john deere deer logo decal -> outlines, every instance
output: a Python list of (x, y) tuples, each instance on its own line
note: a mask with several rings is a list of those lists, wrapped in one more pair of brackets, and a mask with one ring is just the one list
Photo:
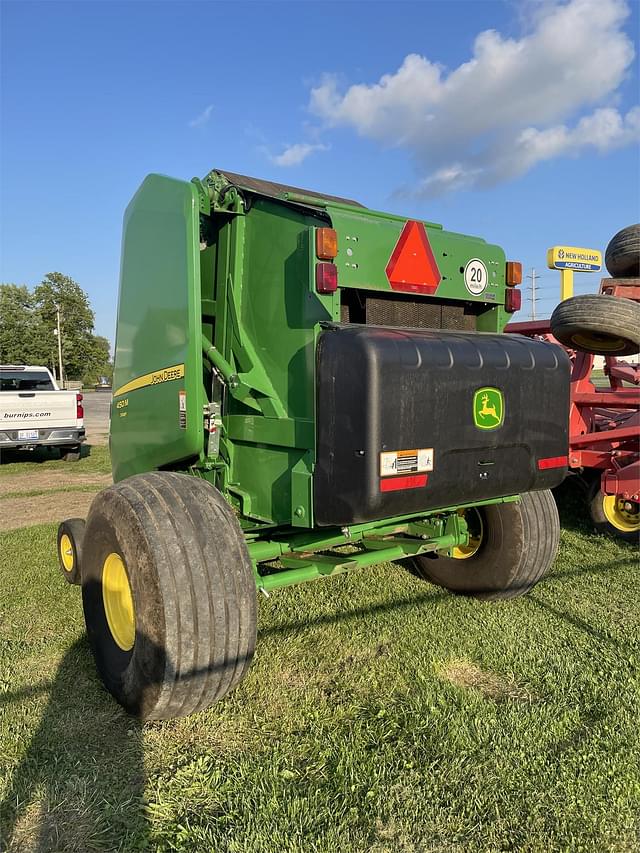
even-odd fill
[(477, 390), (474, 395), (473, 409), (474, 422), (477, 428), (489, 430), (497, 428), (503, 423), (504, 413), (504, 402), (502, 392), (498, 389), (490, 387), (485, 387)]

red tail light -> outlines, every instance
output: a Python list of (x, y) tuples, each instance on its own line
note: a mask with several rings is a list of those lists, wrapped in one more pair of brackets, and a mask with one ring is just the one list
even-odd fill
[(505, 305), (505, 310), (510, 313), (514, 313), (521, 309), (522, 296), (522, 292), (514, 287), (510, 287), (506, 292)]
[(318, 263), (316, 266), (316, 290), (320, 293), (334, 293), (337, 289), (337, 269), (335, 265), (331, 263)]
[(84, 411), (82, 403), (83, 399), (83, 395), (80, 393), (76, 393), (76, 419), (83, 419), (84, 415)]

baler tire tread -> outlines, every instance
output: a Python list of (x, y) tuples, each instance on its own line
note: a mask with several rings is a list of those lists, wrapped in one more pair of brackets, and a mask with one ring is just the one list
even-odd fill
[(608, 271), (613, 278), (632, 278), (640, 276), (640, 224), (633, 224), (622, 229), (615, 234), (609, 242), (605, 254), (605, 264)]
[[(256, 638), (256, 590), (253, 569), (242, 533), (234, 513), (221, 494), (206, 481), (195, 476), (168, 472), (154, 472), (131, 477), (99, 493), (92, 505), (87, 522), (88, 537), (83, 576), (83, 601), (87, 630), (98, 668), (108, 689), (129, 712), (144, 719), (166, 719), (191, 714), (211, 706), (238, 685), (251, 664)], [(110, 549), (120, 554), (125, 564), (135, 606), (136, 640), (129, 653), (117, 648), (107, 626), (100, 583), (103, 563)]]
[[(616, 356), (631, 355), (640, 352), (640, 304), (630, 299), (598, 294), (584, 294), (569, 298), (558, 304), (552, 314), (550, 321), (551, 331), (560, 343), (570, 348), (594, 354)], [(593, 341), (592, 345), (587, 344), (590, 337)]]
[(466, 559), (439, 556), (435, 559), (424, 557), (414, 557), (412, 569), (417, 576), (458, 594), (485, 600), (501, 600), (514, 598), (526, 594), (542, 579), (554, 562), (558, 549), (560, 530), (557, 506), (549, 489), (522, 494), (519, 503), (494, 504), (479, 508), (487, 535), (476, 554)]

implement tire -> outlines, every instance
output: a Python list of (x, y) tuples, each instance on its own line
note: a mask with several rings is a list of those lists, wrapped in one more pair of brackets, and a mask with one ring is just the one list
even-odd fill
[[(637, 502), (627, 502), (617, 496), (607, 496), (601, 490), (601, 483), (599, 475), (593, 481), (588, 493), (588, 501), (590, 516), (596, 532), (609, 535), (627, 542), (638, 544), (640, 540), (640, 512)], [(631, 511), (624, 508), (627, 503), (632, 505)]]
[(242, 679), (250, 666), (256, 639), (256, 590), (252, 565), (237, 519), (222, 495), (207, 482), (194, 476), (167, 472), (156, 472), (133, 476), (97, 494), (87, 518), (82, 576), (83, 609), (90, 644), (104, 685), (127, 711), (143, 719), (167, 719), (186, 715), (207, 708), (230, 692)]
[(73, 518), (63, 521), (59, 526), (57, 536), (57, 547), (59, 568), (67, 583), (80, 586), (81, 580), (81, 571), (85, 522), (84, 518)]
[(635, 224), (624, 228), (615, 234), (608, 244), (605, 255), (605, 265), (612, 278), (640, 277), (640, 224)]
[(587, 294), (569, 298), (557, 305), (550, 319), (551, 331), (559, 342), (570, 348), (593, 354), (616, 356), (631, 355), (640, 352), (640, 304), (628, 299), (605, 295)]
[(413, 571), (418, 576), (455, 593), (486, 600), (496, 600), (513, 598), (526, 594), (545, 574), (553, 564), (558, 548), (560, 529), (557, 507), (550, 490), (523, 493), (519, 503), (494, 504), (473, 509), (481, 521), (482, 535), (471, 549), (453, 549), (461, 552), (458, 558), (443, 555), (433, 558), (421, 556), (414, 558)]

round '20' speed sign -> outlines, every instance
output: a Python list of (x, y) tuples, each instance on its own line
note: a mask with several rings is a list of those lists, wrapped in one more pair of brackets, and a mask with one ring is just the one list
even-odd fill
[(466, 265), (464, 271), (464, 280), (465, 286), (471, 294), (478, 295), (484, 291), (488, 283), (488, 275), (486, 266), (480, 259), (470, 259)]

